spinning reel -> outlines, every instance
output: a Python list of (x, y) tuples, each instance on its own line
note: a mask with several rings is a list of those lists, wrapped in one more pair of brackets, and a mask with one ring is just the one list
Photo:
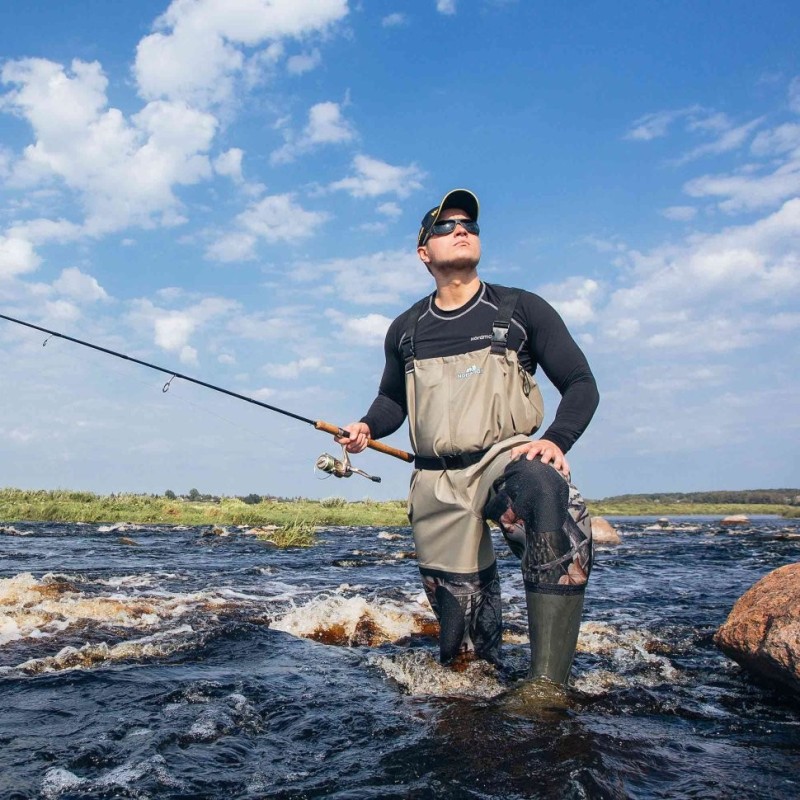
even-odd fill
[(317, 458), (315, 465), (315, 469), (329, 474), (339, 478), (347, 478), (354, 474), (360, 475), (374, 482), (381, 482), (381, 478), (377, 476), (373, 476), (353, 466), (350, 461), (348, 454), (343, 444), (342, 449), (342, 458), (338, 459), (328, 453), (324, 453)]

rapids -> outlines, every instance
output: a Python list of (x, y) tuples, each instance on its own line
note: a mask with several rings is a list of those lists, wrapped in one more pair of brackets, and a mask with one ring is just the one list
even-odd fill
[(525, 683), (527, 633), (519, 563), (496, 536), (504, 599), (504, 670), (477, 661), (446, 670), (436, 662), (436, 625), (421, 589), (409, 529), (324, 528), (314, 548), (279, 550), (236, 528), (223, 537), (201, 528), (1, 523), (0, 532), (0, 797), (57, 800), (108, 798), (640, 798), (794, 797), (800, 795), (800, 704), (755, 682), (715, 648), (710, 638), (739, 596), (766, 572), (798, 559), (800, 521), (756, 517), (748, 528), (722, 529), (716, 519), (686, 518), (687, 530), (647, 530), (653, 519), (615, 519), (623, 544), (597, 547), (571, 685), (567, 693)]

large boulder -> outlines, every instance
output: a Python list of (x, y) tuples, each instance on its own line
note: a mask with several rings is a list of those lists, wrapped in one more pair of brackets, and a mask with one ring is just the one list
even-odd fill
[(776, 569), (757, 582), (736, 602), (726, 621), (715, 634), (714, 643), (727, 655), (751, 672), (771, 683), (787, 688), (800, 696), (800, 562)]
[(606, 520), (601, 517), (593, 516), (591, 519), (591, 525), (592, 539), (594, 544), (617, 544), (621, 543), (621, 539), (615, 528)]

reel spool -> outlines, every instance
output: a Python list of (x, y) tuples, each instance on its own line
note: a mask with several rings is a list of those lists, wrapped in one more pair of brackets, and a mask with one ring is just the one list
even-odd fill
[(373, 476), (353, 466), (350, 461), (348, 454), (343, 444), (342, 449), (342, 458), (338, 459), (328, 453), (324, 453), (317, 458), (315, 465), (315, 469), (338, 478), (347, 478), (354, 474), (358, 474), (374, 482), (381, 482), (381, 478), (377, 476)]

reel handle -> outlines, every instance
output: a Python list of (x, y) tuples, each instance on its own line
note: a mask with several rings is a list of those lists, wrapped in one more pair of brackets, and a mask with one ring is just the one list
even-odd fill
[[(386, 445), (371, 439), (368, 442), (368, 447), (377, 451), (410, 463), (414, 461), (414, 457), (411, 453)], [(336, 436), (341, 436), (348, 437), (348, 432), (342, 428), (320, 420), (314, 422), (314, 426), (317, 430), (321, 430)]]

